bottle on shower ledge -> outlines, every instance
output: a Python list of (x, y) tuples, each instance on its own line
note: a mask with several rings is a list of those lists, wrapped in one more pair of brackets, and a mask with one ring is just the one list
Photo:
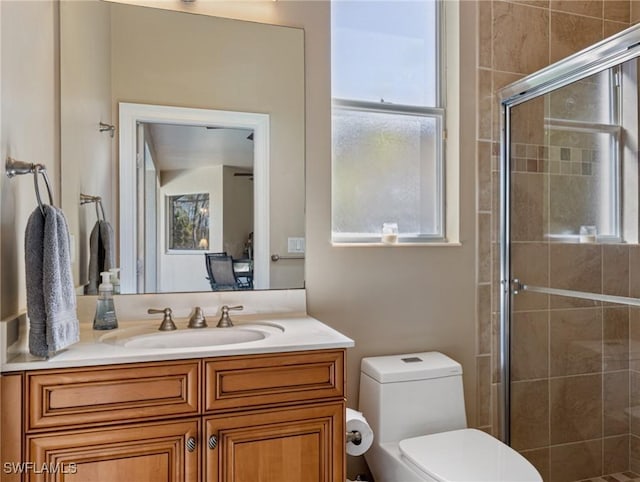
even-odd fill
[(98, 293), (99, 292), (93, 326), (93, 330), (107, 330), (116, 329), (118, 325), (113, 297), (113, 286), (110, 281), (111, 273), (109, 272), (101, 272), (102, 282), (99, 286)]

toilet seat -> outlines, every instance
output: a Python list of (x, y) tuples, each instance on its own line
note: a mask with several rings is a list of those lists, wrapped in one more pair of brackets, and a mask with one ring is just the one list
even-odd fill
[(399, 442), (400, 453), (413, 467), (422, 471), (429, 477), (441, 482), (542, 482), (541, 477), (532, 464), (516, 451), (484, 432), (474, 429), (462, 429), (453, 431), (433, 434), (406, 439)]

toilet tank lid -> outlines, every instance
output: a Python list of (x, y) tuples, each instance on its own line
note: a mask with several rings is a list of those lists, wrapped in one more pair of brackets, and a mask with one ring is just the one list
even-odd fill
[(385, 383), (428, 379), (462, 375), (462, 368), (460, 364), (440, 352), (424, 352), (410, 354), (362, 358), (361, 364), (361, 372), (366, 374), (380, 383)]

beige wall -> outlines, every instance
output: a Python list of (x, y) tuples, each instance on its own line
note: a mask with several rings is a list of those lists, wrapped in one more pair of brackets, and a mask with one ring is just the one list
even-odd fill
[(82, 286), (88, 282), (89, 246), (90, 233), (97, 219), (95, 205), (79, 205), (80, 193), (102, 197), (106, 219), (113, 223), (115, 210), (112, 200), (115, 196), (117, 181), (117, 171), (113, 163), (115, 140), (107, 133), (98, 131), (99, 122), (113, 124), (111, 109), (110, 46), (110, 11), (108, 3), (83, 2), (64, 2), (60, 5), (62, 27), (60, 31), (61, 62), (68, 67), (61, 69), (60, 95), (61, 163), (61, 194), (60, 205), (64, 210), (74, 242), (76, 255), (73, 261), (73, 272), (76, 286)]
[[(0, 155), (3, 164), (6, 157), (11, 156), (21, 160), (46, 164), (54, 189), (55, 202), (60, 201), (59, 164), (59, 113), (57, 107), (58, 92), (57, 41), (57, 4), (47, 1), (39, 2), (2, 1), (0, 5), (1, 37), (1, 114)], [(24, 232), (28, 216), (36, 205), (32, 176), (21, 176), (10, 180), (3, 174), (0, 178), (0, 237), (0, 259), (1, 285), (0, 312), (3, 318), (25, 310), (26, 300), (24, 265)], [(44, 183), (40, 182), (43, 199), (47, 198)]]
[(210, 247), (209, 251), (219, 252), (223, 250), (222, 240), (223, 230), (220, 221), (223, 217), (223, 167), (218, 165), (213, 167), (174, 171), (163, 171), (160, 176), (161, 180), (158, 201), (158, 223), (159, 249), (158, 282), (159, 292), (186, 292), (209, 291), (210, 287), (206, 271), (204, 252), (168, 252), (167, 245), (167, 196), (185, 194), (209, 193), (209, 198), (211, 231), (209, 237)]

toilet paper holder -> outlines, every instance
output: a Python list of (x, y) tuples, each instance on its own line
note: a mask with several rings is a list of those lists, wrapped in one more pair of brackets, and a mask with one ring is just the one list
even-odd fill
[(355, 430), (346, 432), (346, 442), (349, 443), (351, 442), (355, 445), (360, 445), (362, 441), (362, 435), (360, 431)]

